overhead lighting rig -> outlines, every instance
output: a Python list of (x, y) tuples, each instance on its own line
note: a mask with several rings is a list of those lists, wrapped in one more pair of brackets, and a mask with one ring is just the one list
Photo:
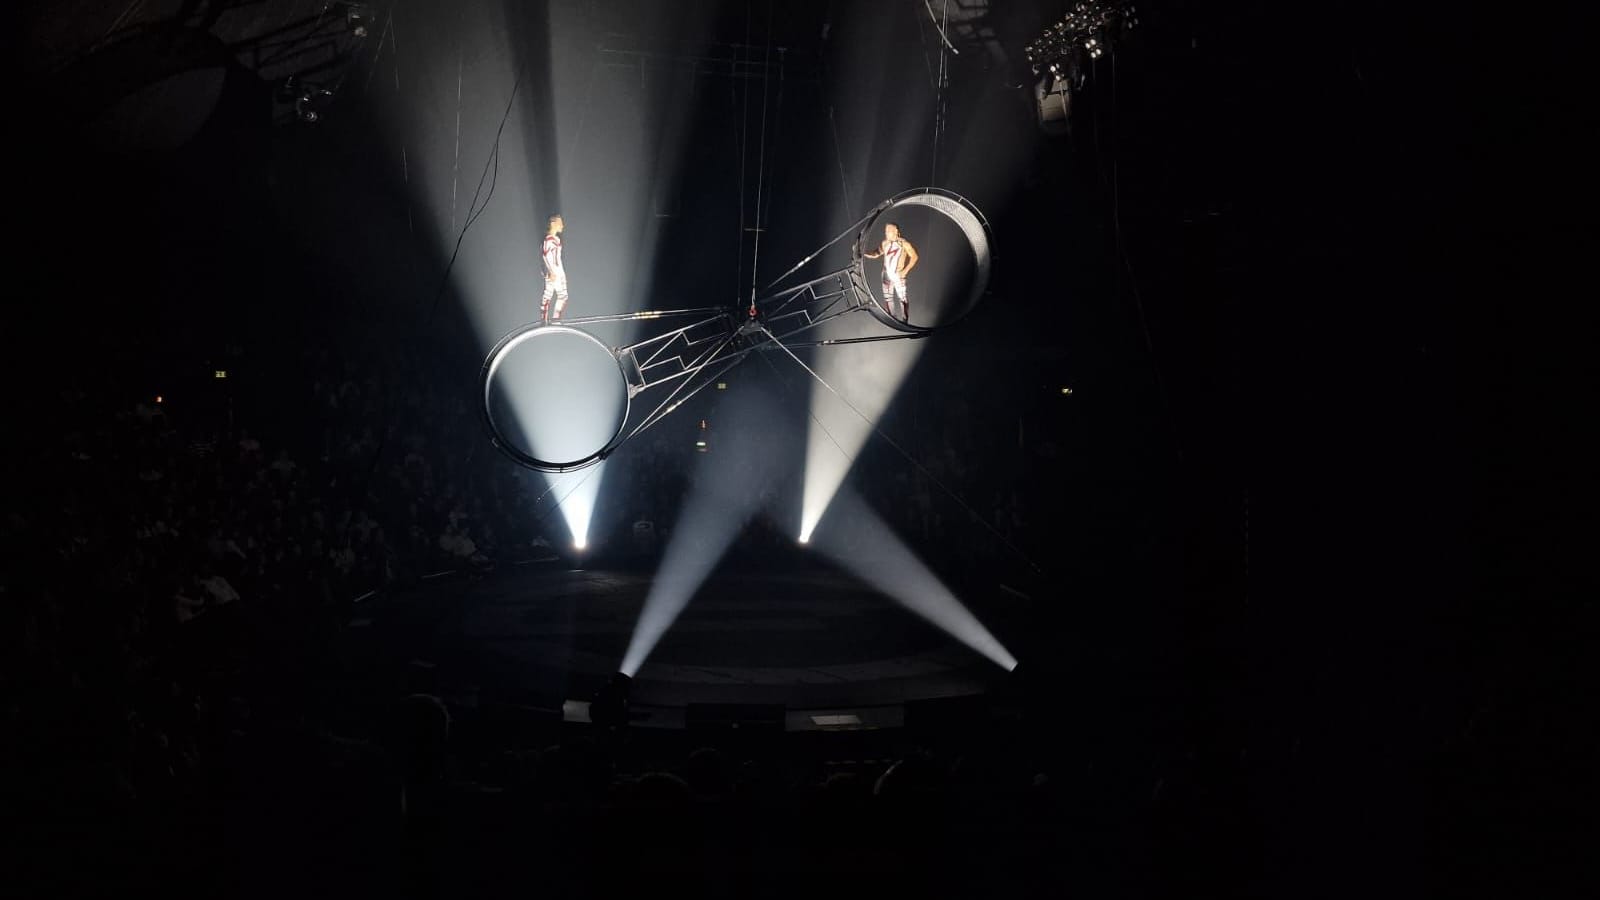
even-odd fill
[(1129, 3), (1100, 0), (1084, 0), (1023, 49), (1031, 70), (1038, 79), (1034, 87), (1035, 101), (1040, 127), (1047, 134), (1067, 133), (1073, 94), (1082, 88), (1086, 76), (1083, 59), (1096, 60), (1103, 56), (1110, 41), (1137, 24), (1134, 6)]
[(1047, 28), (1041, 36), (1025, 47), (1025, 55), (1034, 74), (1061, 73), (1081, 54), (1096, 60), (1103, 55), (1109, 41), (1137, 24), (1136, 12), (1133, 4), (1092, 0), (1081, 0), (1058, 22)]

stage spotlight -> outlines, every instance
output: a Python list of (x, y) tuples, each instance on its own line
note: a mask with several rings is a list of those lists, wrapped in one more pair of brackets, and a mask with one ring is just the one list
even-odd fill
[(829, 509), (829, 526), (820, 533), (817, 547), (866, 583), (1009, 672), (1017, 667), (1017, 659), (955, 596), (856, 493), (847, 487), (839, 489)]
[(315, 83), (302, 81), (291, 75), (280, 84), (277, 93), (277, 98), (280, 103), (293, 106), (295, 118), (299, 121), (313, 124), (321, 121), (323, 115), (332, 104), (335, 98), (334, 91)]
[(365, 38), (369, 33), (369, 26), (375, 22), (374, 12), (363, 4), (347, 3), (344, 7), (346, 24), (355, 37)]
[(1041, 130), (1047, 134), (1063, 134), (1067, 132), (1071, 109), (1072, 78), (1062, 72), (1059, 64), (1052, 64), (1049, 70), (1035, 86), (1036, 113)]
[(1023, 49), (1033, 74), (1041, 76), (1034, 89), (1040, 129), (1049, 134), (1066, 133), (1072, 95), (1084, 86), (1084, 67), (1080, 63), (1085, 56), (1091, 61), (1102, 59), (1109, 41), (1137, 24), (1134, 6), (1114, 0), (1087, 0), (1076, 4), (1062, 20), (1046, 29), (1042, 35)]
[(628, 721), (628, 709), (632, 678), (626, 674), (619, 672), (613, 675), (594, 695), (590, 702), (588, 711), (591, 722), (605, 728), (613, 728), (626, 725)]
[(1108, 38), (1137, 25), (1136, 11), (1132, 4), (1105, 0), (1085, 0), (1076, 4), (1061, 20), (1045, 30), (1041, 36), (1024, 48), (1026, 58), (1037, 74), (1055, 63), (1073, 57), (1081, 50), (1088, 53), (1091, 58), (1099, 58), (1103, 53)]

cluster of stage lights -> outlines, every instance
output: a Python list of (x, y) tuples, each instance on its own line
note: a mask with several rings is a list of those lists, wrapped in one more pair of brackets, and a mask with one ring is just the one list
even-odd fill
[(1037, 39), (1025, 47), (1025, 55), (1034, 73), (1039, 74), (1047, 70), (1058, 74), (1072, 57), (1082, 51), (1092, 59), (1098, 59), (1104, 54), (1109, 35), (1118, 28), (1129, 28), (1137, 24), (1134, 7), (1130, 4), (1108, 3), (1087, 0), (1077, 3), (1060, 21), (1051, 26)]

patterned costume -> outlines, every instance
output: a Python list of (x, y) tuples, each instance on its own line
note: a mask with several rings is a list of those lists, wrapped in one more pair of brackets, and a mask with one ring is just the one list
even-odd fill
[(547, 234), (544, 239), (541, 253), (543, 269), (546, 279), (540, 307), (540, 316), (542, 321), (550, 321), (549, 305), (553, 295), (555, 299), (554, 321), (560, 320), (568, 299), (567, 280), (562, 263), (561, 254), (562, 242), (559, 234)]

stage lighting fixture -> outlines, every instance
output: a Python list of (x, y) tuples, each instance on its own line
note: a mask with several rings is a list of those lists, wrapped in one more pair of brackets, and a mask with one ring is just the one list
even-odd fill
[(214, 370), (214, 379), (226, 379), (228, 376), (227, 370)]
[(296, 116), (299, 120), (308, 123), (315, 123), (320, 121), (324, 110), (332, 103), (334, 96), (333, 91), (318, 88), (309, 90), (298, 97), (294, 103)]
[(632, 678), (618, 671), (594, 694), (589, 706), (589, 718), (595, 724), (605, 728), (612, 728), (626, 725), (628, 718), (628, 709)]
[(1049, 134), (1065, 134), (1071, 106), (1071, 95), (1083, 86), (1085, 78), (1083, 59), (1098, 60), (1103, 56), (1109, 41), (1137, 25), (1134, 6), (1114, 0), (1086, 0), (1078, 3), (1058, 22), (1047, 28), (1041, 36), (1023, 48), (1033, 74), (1041, 76), (1034, 89), (1038, 118), (1042, 130)]
[(1055, 64), (1074, 58), (1082, 51), (1095, 60), (1102, 56), (1108, 39), (1137, 25), (1134, 5), (1102, 0), (1085, 0), (1076, 4), (1062, 19), (1045, 30), (1041, 36), (1024, 48), (1025, 55), (1035, 75), (1045, 71), (1056, 72)]
[(333, 101), (335, 92), (316, 83), (303, 81), (295, 76), (289, 76), (280, 81), (276, 94), (277, 103), (293, 106), (295, 120), (307, 123), (315, 123), (321, 120), (323, 114)]
[(1036, 111), (1041, 130), (1048, 134), (1064, 134), (1068, 129), (1068, 121), (1070, 116), (1073, 78), (1064, 72), (1060, 63), (1053, 63), (1035, 86)]
[(349, 3), (344, 5), (346, 26), (350, 28), (353, 36), (361, 38), (368, 36), (369, 31), (368, 26), (375, 21), (372, 11), (365, 6), (360, 4)]

